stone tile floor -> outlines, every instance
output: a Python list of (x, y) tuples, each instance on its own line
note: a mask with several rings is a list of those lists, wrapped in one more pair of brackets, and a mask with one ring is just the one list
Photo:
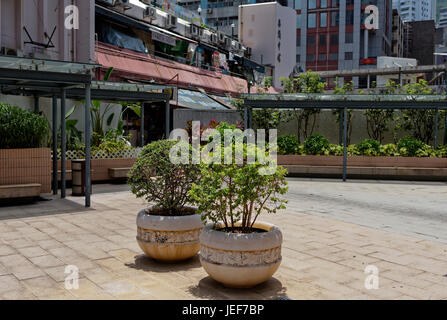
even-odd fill
[[(283, 262), (277, 274), (268, 282), (250, 290), (227, 289), (210, 279), (202, 268), (197, 257), (180, 264), (161, 264), (144, 257), (135, 240), (136, 232), (135, 222), (137, 211), (146, 206), (142, 200), (136, 200), (127, 190), (126, 186), (94, 186), (93, 209), (86, 210), (82, 205), (83, 198), (56, 199), (27, 205), (0, 207), (0, 299), (279, 299), (283, 298), (298, 299), (447, 299), (447, 230), (447, 208), (444, 204), (445, 184), (354, 182), (346, 184), (334, 181), (290, 179), (289, 209), (275, 216), (264, 216), (263, 220), (277, 224), (284, 232)], [(65, 268), (69, 265), (78, 266), (80, 274), (79, 290), (65, 289)], [(368, 265), (375, 265), (379, 271), (379, 290), (367, 290), (364, 285), (367, 275), (363, 272)]]

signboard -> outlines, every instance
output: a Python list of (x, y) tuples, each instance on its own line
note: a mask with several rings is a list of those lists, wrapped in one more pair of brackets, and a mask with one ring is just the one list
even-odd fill
[(367, 58), (365, 59), (361, 59), (360, 62), (361, 65), (377, 65), (377, 59), (375, 58)]
[(169, 45), (174, 46), (176, 45), (176, 39), (167, 35), (153, 31), (152, 32), (152, 40), (158, 41)]

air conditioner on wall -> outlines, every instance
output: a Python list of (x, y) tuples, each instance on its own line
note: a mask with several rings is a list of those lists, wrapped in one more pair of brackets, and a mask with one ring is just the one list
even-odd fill
[(177, 20), (176, 16), (175, 16), (168, 14), (166, 20), (166, 27), (169, 28), (175, 28), (177, 24)]
[(143, 17), (146, 19), (152, 20), (156, 18), (156, 9), (151, 7), (146, 7), (143, 14)]
[(225, 43), (225, 34), (223, 32), (219, 32), (217, 33), (218, 39), (218, 41), (221, 43)]
[(248, 47), (246, 49), (246, 54), (249, 56), (253, 55), (252, 54), (252, 48)]
[(0, 55), (9, 56), (19, 57), (23, 57), (23, 53), (21, 50), (17, 49), (9, 48), (5, 47), (1, 47), (0, 51)]
[(201, 34), (200, 29), (199, 27), (193, 24), (191, 24), (189, 29), (189, 33), (193, 38), (197, 38), (200, 37)]
[(114, 0), (114, 5), (115, 7), (119, 7), (125, 10), (131, 9), (133, 7), (130, 4), (130, 0)]
[(218, 43), (218, 38), (217, 34), (213, 33), (211, 33), (210, 38), (210, 42), (214, 44)]
[(232, 45), (232, 39), (230, 38), (225, 38), (225, 47), (229, 49), (231, 49)]

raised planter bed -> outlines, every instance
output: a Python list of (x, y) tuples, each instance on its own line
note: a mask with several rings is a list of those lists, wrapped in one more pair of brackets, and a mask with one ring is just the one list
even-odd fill
[(0, 149), (0, 185), (19, 185), (40, 184), (40, 193), (45, 194), (51, 192), (51, 151), (47, 148), (34, 148), (32, 149)]
[[(424, 180), (431, 181), (447, 181), (447, 158), (425, 158), (403, 157), (375, 157), (353, 156), (348, 158), (348, 165), (347, 172), (349, 177), (357, 178), (396, 179)], [(312, 156), (290, 155), (280, 155), (278, 158), (278, 164), (284, 166), (289, 172), (289, 176), (318, 177), (340, 177), (342, 173), (343, 157), (339, 156)]]

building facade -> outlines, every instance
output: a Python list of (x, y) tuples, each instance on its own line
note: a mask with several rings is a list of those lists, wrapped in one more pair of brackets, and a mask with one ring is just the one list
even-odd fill
[(401, 18), (397, 9), (393, 9), (393, 24), (392, 28), (393, 32), (392, 49), (392, 56), (395, 57), (404, 57), (404, 32), (405, 26)]
[(294, 54), (296, 47), (296, 30), (295, 26), (296, 18), (296, 11), (291, 8), (283, 6), (275, 2), (239, 6), (239, 41), (252, 50), (251, 56), (253, 60), (270, 68), (274, 86), (278, 88), (281, 87), (281, 77), (288, 78), (293, 71), (296, 64)]
[(435, 55), (434, 57), (435, 50), (436, 36), (437, 34), (434, 20), (430, 20), (426, 21), (405, 22), (404, 49), (404, 57), (417, 59), (419, 65), (433, 65), (435, 62)]
[(416, 1), (412, 0), (393, 0), (393, 8), (398, 10), (401, 17), (404, 22), (411, 21), (419, 21), (430, 20), (434, 19), (434, 7), (433, 0), (420, 0)]
[[(297, 12), (297, 50), (296, 61), (303, 69), (317, 71), (362, 69), (360, 68), (375, 68), (378, 56), (390, 56), (392, 51), (392, 0), (381, 1), (361, 0), (297, 0), (292, 4)], [(368, 30), (365, 26), (365, 8), (372, 4), (378, 6), (378, 30)], [(354, 79), (354, 84), (358, 84), (359, 79)]]

